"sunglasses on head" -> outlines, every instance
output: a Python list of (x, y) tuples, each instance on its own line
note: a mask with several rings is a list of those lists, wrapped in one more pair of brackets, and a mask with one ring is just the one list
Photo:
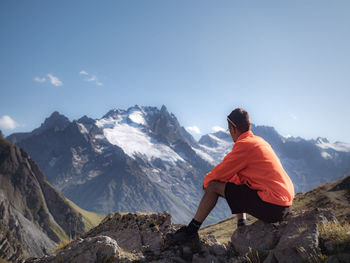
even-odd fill
[(227, 115), (227, 121), (232, 125), (235, 127), (237, 127), (237, 126)]

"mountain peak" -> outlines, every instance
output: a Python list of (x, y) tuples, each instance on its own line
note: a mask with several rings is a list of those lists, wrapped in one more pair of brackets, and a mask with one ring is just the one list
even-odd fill
[(61, 114), (57, 111), (55, 111), (49, 116), (51, 117), (46, 118), (44, 122), (40, 127), (38, 130), (43, 131), (45, 130), (54, 128), (55, 129), (62, 130), (66, 128), (70, 123), (69, 119), (65, 116)]
[(85, 115), (83, 117), (79, 118), (77, 122), (82, 123), (94, 123), (94, 119), (91, 118)]
[(131, 111), (137, 110), (142, 111), (144, 107), (142, 106), (140, 106), (136, 104), (135, 105), (127, 109), (129, 110), (127, 110), (128, 112)]
[(168, 111), (165, 105), (162, 105), (161, 110), (161, 112), (168, 112)]
[(329, 143), (329, 142), (327, 138), (319, 137), (318, 137), (315, 142), (317, 143), (315, 144)]

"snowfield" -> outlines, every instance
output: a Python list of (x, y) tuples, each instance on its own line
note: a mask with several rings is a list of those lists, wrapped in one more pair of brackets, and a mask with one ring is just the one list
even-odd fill
[[(146, 122), (141, 111), (133, 111), (129, 114), (120, 115), (116, 118), (110, 117), (101, 119), (96, 121), (96, 125), (103, 130), (103, 133), (106, 139), (112, 144), (120, 147), (129, 156), (133, 158), (137, 156), (141, 156), (145, 157), (149, 160), (157, 159), (158, 158), (164, 161), (175, 163), (179, 161), (184, 162), (186, 161), (168, 146), (159, 142), (155, 139), (147, 135), (145, 126)], [(129, 118), (133, 123), (127, 123)]]

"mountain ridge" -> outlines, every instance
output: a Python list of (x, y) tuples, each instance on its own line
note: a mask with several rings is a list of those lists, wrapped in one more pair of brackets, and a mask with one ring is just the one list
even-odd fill
[[(197, 142), (180, 124), (174, 114), (168, 112), (166, 107), (159, 108), (134, 105), (126, 110), (116, 109), (111, 110), (98, 120), (85, 116), (71, 122), (62, 129), (56, 128), (42, 129), (40, 134), (33, 134), (16, 143), (31, 154), (46, 174), (49, 181), (66, 196), (85, 209), (101, 213), (116, 211), (128, 211), (133, 212), (150, 210), (158, 212), (169, 209), (177, 222), (185, 222), (190, 219), (201, 197), (202, 191), (201, 187), (204, 176), (232, 150), (233, 140), (227, 132), (219, 132), (205, 135)], [(299, 138), (284, 138), (273, 127), (252, 125), (253, 133), (262, 137), (271, 144), (294, 183), (297, 192), (305, 191), (321, 183), (339, 178), (350, 171), (350, 147), (346, 144), (332, 144), (323, 139), (310, 141)], [(226, 204), (220, 200), (219, 207), (214, 211), (212, 217), (208, 219), (209, 224), (224, 218), (230, 214)], [(16, 134), (8, 136), (9, 139), (15, 138)]]
[(83, 233), (89, 228), (95, 226), (92, 224), (86, 225), (87, 220), (73, 208), (69, 204), (66, 199), (49, 184), (44, 177), (41, 170), (25, 151), (5, 140), (0, 137), (0, 244), (0, 257), (12, 261), (19, 261), (24, 258), (31, 256), (41, 256), (51, 251), (54, 247), (56, 243), (70, 236), (75, 236)]

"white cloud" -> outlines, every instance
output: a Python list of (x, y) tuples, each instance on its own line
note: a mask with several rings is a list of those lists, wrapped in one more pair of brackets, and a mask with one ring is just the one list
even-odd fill
[(89, 73), (84, 70), (83, 70), (78, 73), (81, 75), (89, 75)]
[(46, 82), (46, 78), (45, 77), (41, 78), (39, 77), (35, 77), (34, 80), (35, 81), (39, 83), (43, 83)]
[(82, 70), (78, 73), (83, 76), (84, 76), (83, 80), (89, 82), (96, 82), (94, 83), (98, 86), (103, 86), (103, 83), (99, 81), (98, 80), (96, 75), (90, 75), (87, 71), (83, 70)]
[(212, 129), (214, 132), (219, 132), (220, 131), (224, 132), (227, 131), (223, 128), (219, 126), (213, 126)]
[(200, 129), (196, 126), (188, 126), (190, 127), (186, 127), (186, 130), (191, 133), (197, 134), (201, 134), (201, 133)]
[(57, 86), (61, 86), (63, 85), (62, 81), (61, 81), (56, 77), (51, 74), (47, 74), (47, 75), (49, 78), (52, 85)]
[(91, 77), (84, 79), (89, 82), (96, 81), (97, 80), (96, 76), (91, 76)]
[(12, 130), (18, 127), (19, 126), (10, 116), (6, 115), (5, 115), (0, 118), (0, 129), (8, 129)]

